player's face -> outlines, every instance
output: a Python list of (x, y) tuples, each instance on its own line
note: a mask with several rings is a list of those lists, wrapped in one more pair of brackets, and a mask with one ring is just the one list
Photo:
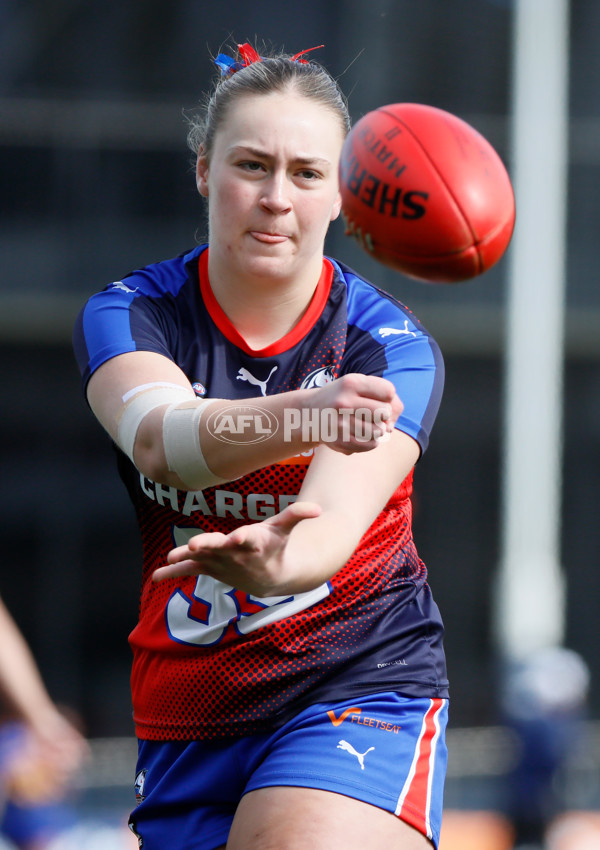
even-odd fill
[(209, 227), (211, 255), (230, 271), (244, 276), (294, 280), (319, 273), (325, 236), (330, 222), (339, 215), (341, 203), (338, 188), (338, 165), (343, 139), (343, 133), (336, 115), (325, 106), (309, 98), (288, 92), (245, 96), (233, 105), (216, 135), (210, 161), (199, 158), (197, 173), (198, 190), (209, 199)]

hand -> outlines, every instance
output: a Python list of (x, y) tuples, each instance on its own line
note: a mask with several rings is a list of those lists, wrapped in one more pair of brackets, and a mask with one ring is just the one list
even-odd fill
[(294, 576), (286, 574), (285, 551), (291, 533), (297, 524), (303, 520), (320, 516), (321, 509), (318, 504), (310, 502), (297, 502), (290, 505), (278, 514), (261, 522), (242, 526), (227, 534), (217, 532), (200, 534), (191, 538), (187, 544), (171, 550), (167, 558), (168, 565), (158, 568), (153, 575), (154, 581), (183, 576), (208, 575), (217, 580), (258, 597), (287, 595), (286, 583), (293, 580)]
[(60, 800), (75, 785), (78, 773), (91, 755), (88, 743), (74, 726), (57, 709), (53, 708), (45, 712), (41, 712), (38, 723), (34, 726), (22, 723), (16, 728), (17, 742), (15, 750), (5, 767), (7, 790), (12, 801), (24, 806), (35, 805)]
[(77, 718), (72, 719), (52, 704), (45, 710), (40, 710), (36, 717), (30, 721), (31, 730), (37, 740), (40, 752), (48, 761), (53, 762), (60, 766), (60, 772), (66, 775), (75, 774), (91, 756), (90, 746), (85, 738), (76, 725)]
[(403, 409), (403, 404), (399, 398), (392, 382), (380, 377), (353, 373), (344, 376), (314, 391), (317, 403), (315, 405), (322, 412), (327, 410), (327, 439), (322, 440), (329, 448), (346, 454), (368, 451), (376, 447), (381, 440), (388, 438), (393, 431), (395, 423)]

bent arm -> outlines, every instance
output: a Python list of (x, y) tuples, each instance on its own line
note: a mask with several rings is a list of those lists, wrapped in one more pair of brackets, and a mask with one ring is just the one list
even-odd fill
[[(256, 469), (303, 452), (320, 444), (320, 435), (289, 424), (298, 422), (298, 416), (290, 417), (290, 412), (299, 413), (312, 408), (333, 410), (339, 418), (339, 427), (336, 439), (329, 444), (336, 452), (349, 453), (368, 451), (376, 447), (381, 436), (392, 431), (395, 421), (403, 409), (392, 382), (376, 376), (348, 375), (321, 388), (308, 390), (297, 390), (276, 395), (238, 401), (221, 399), (211, 402), (210, 415), (201, 417), (197, 427), (200, 450), (209, 469), (220, 481), (232, 480)], [(113, 439), (119, 444), (119, 427), (128, 398), (138, 389), (141, 397), (147, 387), (159, 384), (188, 390), (191, 401), (179, 407), (192, 407), (202, 405), (202, 400), (195, 400), (190, 383), (178, 366), (164, 356), (151, 352), (128, 352), (105, 362), (91, 377), (87, 389), (89, 403), (96, 416)], [(155, 406), (140, 420), (132, 446), (134, 463), (143, 474), (155, 481), (185, 489), (197, 489), (185, 482), (181, 475), (169, 466), (165, 449), (163, 423), (169, 402)], [(247, 406), (260, 407), (277, 425), (269, 439), (256, 440), (258, 424), (247, 422), (247, 439), (242, 443), (222, 442), (207, 425), (214, 413), (229, 413), (233, 416)], [(373, 427), (364, 434), (357, 427), (355, 416), (347, 411), (369, 410)]]

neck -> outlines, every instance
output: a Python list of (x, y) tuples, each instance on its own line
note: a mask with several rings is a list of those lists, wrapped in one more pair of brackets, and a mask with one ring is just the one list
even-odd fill
[(259, 349), (270, 345), (290, 332), (300, 320), (306, 311), (315, 292), (322, 270), (322, 258), (300, 279), (255, 278), (242, 274), (222, 273), (218, 260), (213, 261), (210, 252), (208, 265), (210, 285), (214, 296), (229, 320), (251, 348)]

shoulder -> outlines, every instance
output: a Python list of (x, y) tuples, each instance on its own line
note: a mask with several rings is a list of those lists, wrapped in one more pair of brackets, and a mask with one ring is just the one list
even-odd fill
[(194, 265), (194, 260), (201, 251), (201, 247), (170, 259), (151, 264), (131, 272), (123, 277), (110, 283), (90, 297), (83, 306), (75, 323), (75, 328), (82, 328), (88, 333), (95, 327), (107, 327), (127, 326), (134, 317), (140, 318), (145, 315), (149, 317), (164, 313), (167, 305), (191, 291), (186, 285), (193, 279), (191, 275)]
[(437, 350), (438, 346), (430, 333), (411, 309), (392, 295), (374, 284), (344, 264), (332, 259), (336, 279), (346, 288), (347, 319), (349, 332), (355, 331), (370, 335), (374, 340), (382, 345), (387, 345), (391, 342), (398, 343), (419, 339), (424, 341)]
[(151, 264), (130, 272), (122, 279), (112, 282), (96, 295), (108, 295), (114, 298), (132, 301), (140, 297), (160, 298), (169, 295), (177, 295), (190, 277), (188, 268), (193, 268), (195, 262), (205, 246), (199, 246), (191, 251), (183, 253), (176, 257)]
[(171, 358), (174, 345), (181, 335), (178, 331), (178, 315), (190, 315), (193, 311), (187, 308), (197, 289), (193, 284), (195, 278), (192, 272), (203, 246), (175, 258), (143, 267), (110, 284), (87, 300), (76, 319), (73, 334), (75, 353), (85, 380), (105, 361), (122, 353), (141, 350), (157, 352)]

